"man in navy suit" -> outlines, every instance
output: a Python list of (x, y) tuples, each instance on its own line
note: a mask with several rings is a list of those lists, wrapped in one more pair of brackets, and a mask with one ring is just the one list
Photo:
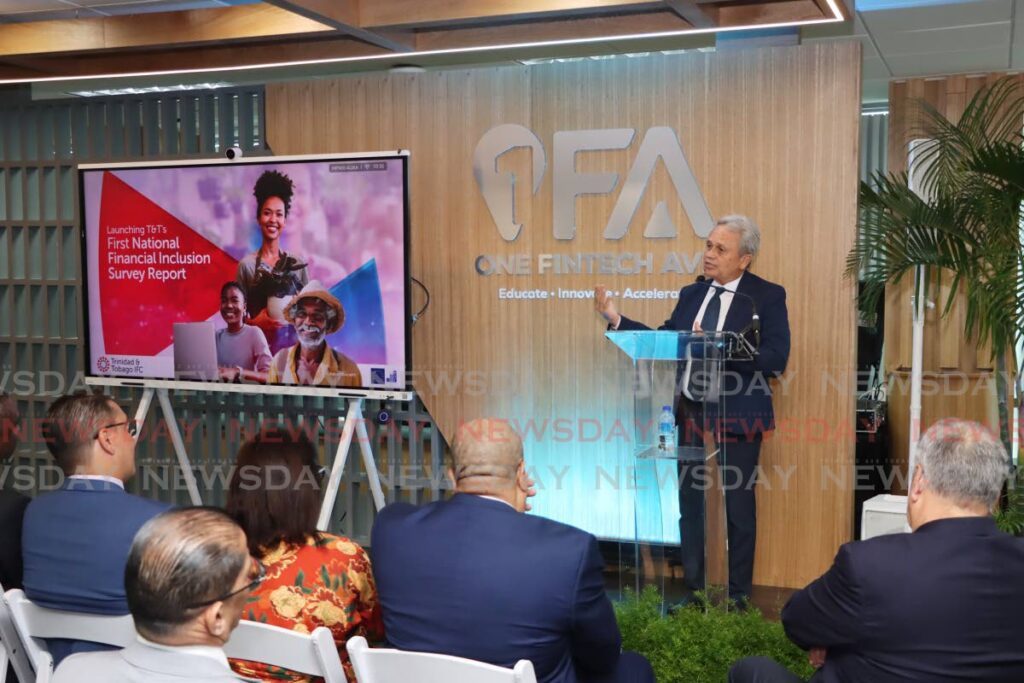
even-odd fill
[[(755, 488), (758, 459), (764, 433), (775, 428), (770, 379), (784, 373), (790, 352), (790, 335), (785, 289), (748, 271), (760, 247), (760, 232), (755, 223), (745, 216), (731, 215), (720, 218), (706, 241), (701, 282), (683, 287), (671, 316), (658, 330), (750, 332), (758, 352), (753, 360), (727, 363), (720, 398), (725, 398), (724, 410), (718, 398), (707, 400), (708, 418), (701, 420), (704, 387), (698, 373), (689, 365), (682, 368), (676, 412), (681, 445), (700, 446), (704, 441), (704, 431), (711, 430), (717, 442), (726, 477), (726, 507), (729, 560), (729, 597), (744, 606), (751, 594), (756, 536), (756, 503)], [(694, 591), (705, 589), (704, 484), (689, 468), (681, 465), (679, 504), (682, 560), (687, 588)], [(599, 286), (595, 292), (595, 306), (613, 330), (648, 330), (647, 326), (619, 314), (606, 288)], [(759, 332), (753, 332), (755, 306), (760, 319)]]
[[(167, 509), (167, 505), (125, 493), (124, 484), (135, 472), (134, 424), (115, 402), (104, 395), (83, 393), (60, 397), (49, 409), (46, 424), (47, 445), (66, 478), (60, 489), (38, 496), (28, 506), (24, 519), (22, 539), (25, 595), (34, 602), (47, 607), (91, 613), (119, 615), (129, 613), (124, 586), (125, 565), (134, 535), (146, 521)], [(95, 644), (53, 639), (48, 643), (56, 663), (71, 652), (105, 649)]]
[[(913, 533), (888, 535), (842, 545), (830, 570), (790, 598), (782, 613), (783, 626), (792, 641), (810, 652), (811, 663), (820, 669), (812, 679), (815, 683), (920, 681), (934, 683), (961, 681), (1024, 682), (1024, 652), (1019, 633), (1020, 614), (1024, 614), (1024, 590), (1019, 579), (1024, 572), (1024, 541), (999, 531), (990, 514), (1008, 472), (1006, 451), (990, 430), (976, 423), (948, 418), (933, 425), (919, 441), (906, 512)], [(731, 683), (790, 683), (801, 679), (768, 658), (748, 658), (737, 663), (729, 674)]]
[(601, 577), (604, 565), (595, 537), (579, 529), (547, 519), (524, 514), (533, 491), (524, 465), (522, 441), (504, 420), (477, 420), (461, 427), (452, 445), (453, 466), (448, 473), (457, 491), (451, 499), (419, 507), (397, 502), (380, 511), (371, 534), (371, 556), (389, 642), (398, 649), (448, 654), (511, 668), (520, 659), (531, 660), (540, 683), (613, 682), (654, 683), (653, 673), (647, 661), (635, 653), (621, 653), (621, 636)]

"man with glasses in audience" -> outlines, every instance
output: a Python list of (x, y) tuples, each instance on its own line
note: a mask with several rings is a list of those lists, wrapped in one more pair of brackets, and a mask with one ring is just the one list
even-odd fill
[(246, 536), (241, 528), (222, 511), (210, 508), (187, 508), (167, 512), (148, 521), (138, 532), (130, 549), (124, 575), (128, 603), (137, 629), (137, 640), (120, 651), (79, 654), (68, 658), (56, 671), (53, 683), (235, 683), (246, 680), (232, 673), (223, 649), (240, 619), (250, 592), (266, 578), (261, 564), (249, 555)]
[[(28, 506), (25, 515), (22, 540), (24, 571), (24, 590), (29, 599), (45, 607), (91, 613), (117, 615), (129, 613), (123, 583), (125, 562), (134, 536), (143, 524), (170, 506), (126, 493), (123, 484), (135, 474), (135, 424), (118, 404), (102, 394), (80, 392), (57, 399), (49, 409), (44, 431), (47, 445), (66, 478), (58, 490), (37, 496)], [(47, 642), (56, 663), (72, 652), (108, 649), (98, 644), (52, 638)]]

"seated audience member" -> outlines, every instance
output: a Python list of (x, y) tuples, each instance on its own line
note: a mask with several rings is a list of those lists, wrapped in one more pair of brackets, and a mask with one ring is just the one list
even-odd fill
[(319, 282), (311, 280), (291, 301), (285, 311), (285, 317), (294, 327), (298, 341), (293, 345), (279, 350), (272, 360), (268, 375), (268, 382), (273, 383), (341, 387), (360, 387), (362, 382), (358, 365), (344, 354), (330, 347), (327, 337), (342, 328), (345, 321), (345, 311), (340, 301), (323, 288)]
[(249, 555), (245, 535), (238, 525), (221, 511), (209, 508), (188, 508), (168, 511), (148, 521), (139, 531), (131, 547), (123, 575), (128, 602), (135, 624), (138, 639), (120, 651), (76, 654), (66, 659), (56, 671), (53, 683), (236, 683), (242, 679), (232, 673), (222, 648), (237, 625), (250, 592), (263, 579), (262, 567)]
[[(22, 567), (21, 544), (22, 527), (25, 510), (30, 501), (28, 497), (12, 490), (0, 489), (0, 586), (5, 590), (22, 587)], [(19, 415), (15, 401), (5, 393), (0, 392), (0, 464), (7, 467), (7, 462), (16, 450), (19, 433)]]
[[(359, 634), (371, 641), (383, 640), (383, 625), (369, 559), (364, 550), (347, 538), (317, 531), (322, 479), (313, 444), (302, 434), (294, 435), (287, 429), (266, 429), (241, 448), (230, 484), (226, 511), (241, 524), (247, 535), (250, 551), (266, 568), (266, 580), (253, 593), (243, 613), (243, 618), (308, 633), (323, 625), (331, 630), (349, 680), (355, 680), (345, 647), (346, 640)], [(309, 677), (256, 663), (232, 660), (233, 669), (244, 676), (275, 681), (309, 681)]]
[[(59, 490), (39, 495), (26, 508), (23, 529), (24, 590), (29, 599), (43, 606), (73, 611), (115, 615), (128, 613), (123, 580), (125, 563), (134, 535), (144, 523), (169, 506), (126, 493), (123, 484), (135, 473), (133, 423), (114, 401), (103, 395), (83, 392), (58, 398), (49, 408), (45, 430), (47, 445), (66, 478)], [(71, 652), (107, 649), (97, 644), (51, 639), (48, 644), (56, 662)]]
[[(933, 425), (919, 441), (906, 513), (913, 533), (888, 535), (842, 545), (830, 571), (790, 598), (781, 615), (789, 639), (810, 652), (812, 666), (821, 667), (812, 679), (816, 682), (865, 682), (926, 681), (930, 683), (961, 681), (1024, 681), (1024, 649), (1018, 631), (1020, 615), (1024, 613), (1024, 590), (1019, 579), (1024, 571), (1024, 542), (999, 531), (990, 515), (1007, 475), (1007, 453), (989, 429), (972, 422), (948, 418)], [(801, 680), (769, 658), (745, 658), (730, 671), (730, 682), (784, 682)]]
[(457, 490), (453, 498), (419, 507), (397, 502), (380, 511), (372, 532), (371, 554), (378, 584), (388, 642), (398, 649), (447, 654), (512, 668), (519, 659), (531, 660), (540, 683), (565, 683), (601, 681), (653, 681), (653, 672), (645, 659), (634, 653), (620, 653), (621, 638), (602, 577), (604, 565), (595, 537), (579, 529), (544, 518), (524, 514), (534, 489), (526, 473), (521, 440), (504, 420), (477, 420), (459, 428), (452, 447), (453, 464), (448, 473)]
[(216, 331), (216, 342), (217, 360), (222, 380), (235, 382), (246, 381), (265, 383), (272, 358), (264, 332), (260, 328), (244, 323), (247, 312), (245, 294), (239, 282), (229, 281), (222, 286), (220, 294), (220, 313), (228, 327)]

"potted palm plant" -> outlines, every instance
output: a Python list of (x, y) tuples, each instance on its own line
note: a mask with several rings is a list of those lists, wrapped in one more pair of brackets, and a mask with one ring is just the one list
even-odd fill
[[(951, 121), (926, 102), (918, 102), (919, 123), (910, 136), (920, 140), (910, 172), (880, 174), (859, 188), (859, 238), (848, 256), (847, 275), (862, 279), (861, 307), (871, 311), (888, 285), (898, 283), (908, 273), (924, 275), (914, 285), (928, 287), (933, 275), (953, 278), (941, 310), (945, 316), (961, 296), (966, 310), (964, 336), (979, 344), (990, 343), (995, 363), (1001, 439), (1010, 453), (1010, 414), (1011, 384), (1008, 380), (1007, 352), (1015, 368), (1014, 350), (1024, 339), (1024, 252), (1021, 245), (1021, 206), (1024, 199), (1024, 95), (1016, 78), (1004, 78), (976, 93), (957, 122)], [(1010, 508), (1021, 508), (1019, 493), (1012, 489)], [(917, 297), (927, 297), (928, 291), (916, 291)]]

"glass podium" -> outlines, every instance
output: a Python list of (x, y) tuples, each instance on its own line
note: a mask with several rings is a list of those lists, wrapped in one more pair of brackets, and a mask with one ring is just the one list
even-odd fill
[[(633, 363), (632, 383), (634, 432), (629, 462), (633, 476), (626, 493), (632, 493), (633, 505), (622, 505), (622, 529), (633, 528), (633, 541), (619, 544), (619, 589), (640, 592), (647, 586), (655, 586), (663, 597), (663, 609), (693, 591), (703, 592), (712, 602), (726, 602), (728, 579), (725, 502), (720, 471), (727, 463), (727, 444), (719, 444), (714, 437), (714, 425), (726, 414), (727, 363), (749, 361), (756, 353), (744, 336), (733, 332), (610, 331), (605, 334)], [(675, 423), (675, 432), (668, 438), (659, 438), (659, 421), (667, 406)]]

